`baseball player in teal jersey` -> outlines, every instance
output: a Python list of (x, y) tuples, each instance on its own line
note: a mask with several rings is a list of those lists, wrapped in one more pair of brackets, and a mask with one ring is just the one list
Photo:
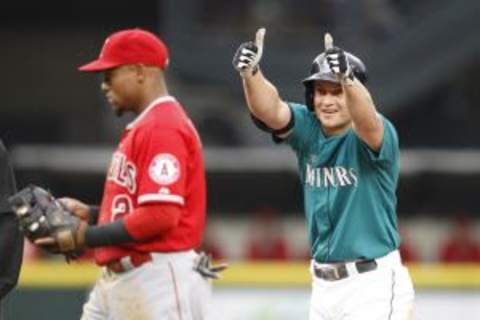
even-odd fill
[(287, 103), (281, 99), (277, 90), (263, 75), (258, 64), (262, 55), (265, 29), (258, 29), (255, 42), (246, 42), (240, 46), (233, 60), (234, 67), (240, 72), (249, 109), (256, 124), (262, 129), (271, 132), (275, 141), (287, 143), (296, 153), (304, 192), (304, 204), (312, 256), (311, 269), (313, 287), (310, 308), (310, 320), (344, 319), (393, 320), (413, 319), (414, 290), (408, 271), (402, 264), (398, 250), (400, 239), (397, 226), (396, 209), (396, 190), (399, 174), (399, 146), (397, 133), (391, 122), (377, 112), (369, 92), (365, 86), (367, 71), (362, 61), (355, 56), (333, 45), (333, 39), (329, 34), (325, 34), (325, 51), (314, 60), (309, 78), (304, 79), (306, 104)]

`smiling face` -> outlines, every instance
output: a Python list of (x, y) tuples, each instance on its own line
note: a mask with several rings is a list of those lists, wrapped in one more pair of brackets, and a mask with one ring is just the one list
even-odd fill
[(341, 84), (328, 81), (316, 80), (313, 88), (314, 96), (313, 102), (314, 106), (314, 110), (316, 115), (320, 121), (326, 135), (330, 136), (344, 133), (351, 125), (351, 117), (348, 109), (346, 105), (346, 97)]

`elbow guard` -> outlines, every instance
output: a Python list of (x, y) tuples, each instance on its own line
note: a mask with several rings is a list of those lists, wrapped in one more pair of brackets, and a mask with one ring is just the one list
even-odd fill
[(263, 131), (271, 134), (275, 136), (283, 135), (283, 134), (287, 133), (294, 127), (295, 123), (295, 119), (293, 111), (290, 109), (291, 113), (290, 111), (291, 116), (289, 121), (285, 127), (279, 129), (275, 129), (271, 128), (261, 120), (256, 117), (253, 113), (250, 113), (250, 116), (253, 122), (257, 128)]

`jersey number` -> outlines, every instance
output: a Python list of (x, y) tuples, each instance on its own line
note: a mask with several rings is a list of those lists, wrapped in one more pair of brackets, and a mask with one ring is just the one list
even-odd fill
[(112, 213), (111, 220), (114, 221), (124, 216), (132, 211), (133, 209), (132, 201), (128, 195), (122, 194), (123, 195), (119, 195), (115, 196), (112, 202)]

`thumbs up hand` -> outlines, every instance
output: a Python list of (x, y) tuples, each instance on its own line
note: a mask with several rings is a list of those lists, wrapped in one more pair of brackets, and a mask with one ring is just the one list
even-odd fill
[(235, 69), (239, 72), (242, 77), (250, 77), (256, 74), (258, 70), (258, 65), (261, 59), (263, 52), (263, 45), (266, 28), (261, 28), (257, 30), (256, 35), (255, 42), (250, 41), (241, 44), (237, 50), (233, 58), (232, 62)]

